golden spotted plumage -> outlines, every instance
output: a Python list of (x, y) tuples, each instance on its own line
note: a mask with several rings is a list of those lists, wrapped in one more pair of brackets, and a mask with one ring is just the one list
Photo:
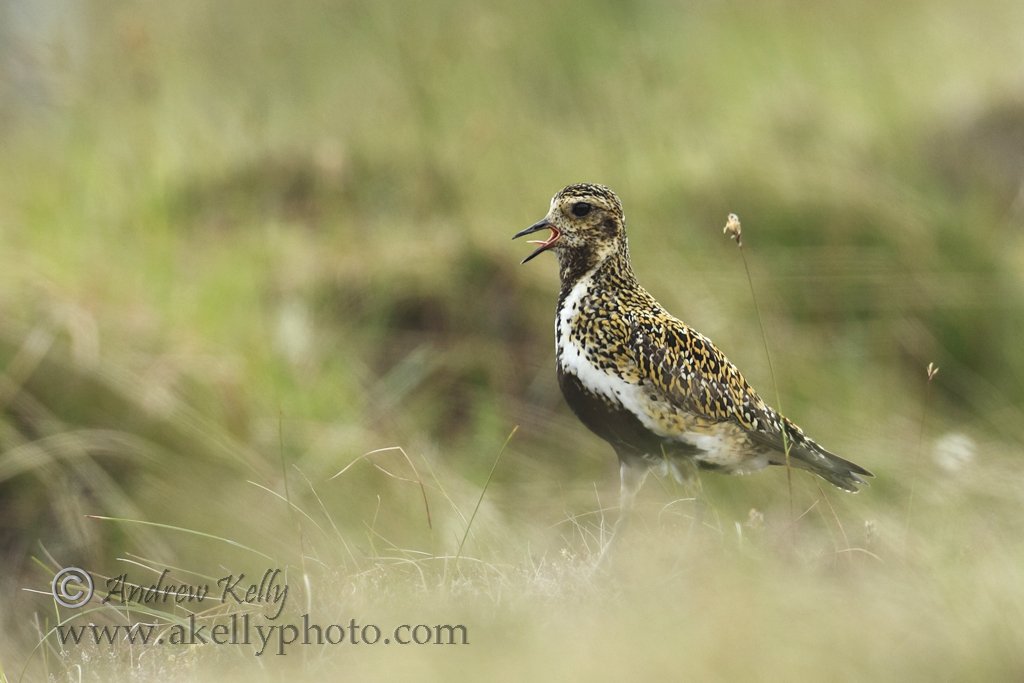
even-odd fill
[(740, 474), (785, 461), (784, 444), (788, 442), (792, 465), (817, 474), (844, 490), (855, 491), (870, 472), (823, 449), (760, 398), (733, 363), (706, 337), (670, 314), (637, 282), (630, 263), (622, 207), (617, 195), (602, 185), (582, 184), (567, 187), (553, 197), (547, 216), (516, 237), (548, 229), (552, 233), (523, 263), (544, 251), (553, 250), (558, 257), (561, 283), (556, 319), (556, 361), (560, 385), (571, 407), (585, 424), (614, 447), (622, 464), (623, 494), (634, 495), (648, 467), (668, 465), (682, 477), (690, 464)]

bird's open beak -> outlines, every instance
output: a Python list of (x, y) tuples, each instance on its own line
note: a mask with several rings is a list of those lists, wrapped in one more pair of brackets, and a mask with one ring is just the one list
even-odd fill
[(527, 243), (539, 245), (538, 248), (525, 258), (521, 263), (525, 264), (541, 253), (553, 247), (560, 237), (560, 233), (554, 225), (546, 218), (545, 218), (514, 235), (514, 239), (537, 232), (544, 229), (550, 230), (551, 234), (547, 240), (531, 240)]

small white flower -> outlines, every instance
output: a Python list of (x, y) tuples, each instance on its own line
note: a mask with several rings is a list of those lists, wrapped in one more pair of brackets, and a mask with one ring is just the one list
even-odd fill
[(951, 473), (957, 472), (968, 466), (975, 459), (976, 445), (972, 438), (963, 433), (951, 432), (937, 438), (933, 448), (933, 457), (936, 463), (944, 470)]

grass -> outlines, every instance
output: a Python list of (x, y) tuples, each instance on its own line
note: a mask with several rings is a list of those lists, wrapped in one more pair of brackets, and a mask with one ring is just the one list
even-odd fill
[[(723, 232), (736, 242), (750, 290), (752, 301), (765, 352), (765, 358), (768, 368), (772, 386), (775, 393), (775, 409), (784, 415), (779, 387), (771, 357), (770, 348), (761, 313), (757, 300), (756, 291), (743, 247), (742, 236), (742, 228), (738, 216), (730, 212)], [(790, 517), (794, 517), (793, 502), (791, 452), (786, 429), (784, 423), (780, 431), (785, 459), (785, 464), (790, 504)]]
[[(1018, 136), (1023, 121), (1019, 3), (987, 0), (966, 16), (958, 3), (907, 1), (880, 7), (732, 2), (678, 6), (655, 2), (488, 6), (454, 0), (430, 4), (131, 4), (85, 0), (61, 16), (0, 5), (0, 436), (1, 676), (9, 680), (231, 679), (414, 676), (421, 679), (686, 677), (708, 679), (1018, 679), (1022, 674), (1019, 506), (1024, 360), (1017, 350), (1024, 309)], [(540, 259), (522, 268), (510, 235), (537, 219), (558, 187), (581, 180), (609, 183), (624, 199), (637, 275), (666, 306), (718, 342), (764, 395), (775, 385), (789, 415), (825, 446), (876, 472), (871, 487), (855, 497), (824, 489), (804, 473), (776, 470), (745, 478), (703, 477), (699, 502), (667, 481), (649, 480), (629, 535), (606, 567), (594, 565), (615, 514), (615, 458), (566, 411), (551, 372), (550, 331), (556, 272)], [(61, 648), (51, 636), (27, 657), (58, 619), (122, 623), (109, 607), (78, 618), (41, 595), (59, 565), (147, 580), (165, 566), (191, 581), (281, 566), (293, 593), (287, 619), (311, 610), (328, 622), (467, 624), (469, 646), (300, 648), (283, 657), (255, 657), (248, 648)], [(743, 216), (758, 249), (746, 275), (718, 230), (729, 210)], [(941, 365), (922, 408), (921, 368)], [(180, 622), (181, 609), (144, 616)], [(207, 616), (224, 621), (243, 610), (224, 608)], [(757, 316), (743, 279), (757, 283)]]
[[(902, 546), (903, 508), (872, 505), (870, 524), (856, 527), (840, 493), (821, 493), (806, 478), (797, 478), (802, 510), (794, 536), (784, 505), (740, 520), (737, 507), (719, 503), (709, 491), (710, 511), (703, 511), (691, 500), (648, 501), (608, 568), (595, 566), (597, 521), (559, 524), (561, 539), (546, 550), (531, 548), (529, 539), (544, 535), (526, 514), (480, 527), (475, 551), (459, 561), (458, 555), (382, 545), (350, 566), (314, 561), (338, 542), (315, 533), (315, 523), (327, 528), (325, 516), (311, 509), (299, 514), (311, 540), (305, 581), (292, 559), (289, 582), (300, 595), (285, 616), (293, 621), (311, 605), (322, 623), (396, 624), (400, 623), (465, 624), (470, 645), (427, 648), (296, 647), (275, 662), (255, 658), (251, 647), (197, 648), (177, 653), (173, 661), (151, 656), (128, 662), (125, 650), (77, 648), (62, 657), (53, 652), (50, 666), (84, 666), (91, 676), (158, 676), (170, 670), (184, 676), (243, 675), (272, 678), (284, 671), (306, 676), (428, 672), (437, 678), (456, 676), (460, 669), (501, 665), (501, 677), (587, 675), (603, 678), (622, 675), (638, 665), (646, 676), (669, 675), (685, 659), (688, 676), (762, 678), (765, 667), (803, 678), (823, 669), (842, 681), (874, 676), (889, 679), (933, 676), (1011, 678), (1017, 673), (1014, 637), (1003, 630), (1020, 595), (1005, 588), (1012, 585), (1021, 548), (1004, 544), (1012, 533), (1012, 520), (993, 520), (963, 498), (957, 508), (932, 502), (922, 505), (932, 531)], [(435, 509), (436, 524), (458, 513), (453, 505)], [(126, 567), (129, 572), (162, 563), (144, 557)], [(825, 500), (833, 500), (841, 513), (827, 513)], [(230, 614), (203, 614), (212, 623)], [(208, 551), (224, 557), (220, 545), (209, 545)], [(898, 656), (880, 646), (898, 644)], [(235, 558), (232, 567), (251, 565)], [(88, 617), (104, 623), (103, 613)], [(1001, 599), (988, 591), (999, 586)]]

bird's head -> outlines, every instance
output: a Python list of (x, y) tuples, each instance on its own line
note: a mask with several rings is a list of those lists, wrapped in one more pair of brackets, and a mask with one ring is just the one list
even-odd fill
[(539, 221), (516, 234), (513, 239), (544, 230), (550, 230), (547, 240), (533, 240), (529, 243), (540, 245), (521, 262), (526, 263), (544, 251), (554, 250), (564, 268), (567, 263), (595, 265), (623, 249), (626, 241), (624, 217), (620, 200), (607, 186), (592, 184), (575, 184), (564, 188), (553, 197), (547, 215)]

